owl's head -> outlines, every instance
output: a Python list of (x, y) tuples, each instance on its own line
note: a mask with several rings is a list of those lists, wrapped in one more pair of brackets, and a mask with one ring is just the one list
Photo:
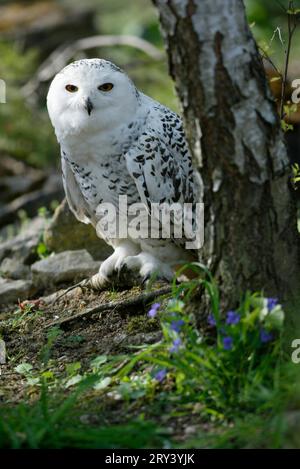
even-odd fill
[(111, 62), (100, 59), (83, 59), (70, 64), (57, 74), (51, 83), (47, 98), (47, 105), (50, 118), (57, 134), (64, 135), (77, 134), (83, 131), (97, 131), (113, 129), (121, 124), (131, 120), (137, 109), (139, 100), (139, 94), (133, 83), (125, 73)]

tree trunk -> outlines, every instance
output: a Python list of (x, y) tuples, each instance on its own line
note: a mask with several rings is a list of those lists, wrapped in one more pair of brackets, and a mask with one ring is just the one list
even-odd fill
[(246, 289), (264, 290), (265, 294), (283, 297), (299, 290), (299, 240), (296, 223), (296, 207), (288, 185), (289, 164), (275, 104), (270, 93), (257, 47), (248, 26), (242, 0), (153, 0), (158, 9), (169, 58), (169, 67), (182, 105), (186, 131), (193, 156), (194, 164), (202, 177), (204, 188), (205, 220), (205, 244), (199, 255), (215, 276), (221, 289), (226, 304), (233, 304)]

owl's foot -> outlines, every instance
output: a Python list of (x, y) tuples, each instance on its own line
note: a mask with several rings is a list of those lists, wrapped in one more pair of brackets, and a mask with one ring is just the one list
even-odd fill
[(163, 280), (169, 283), (174, 277), (174, 272), (168, 264), (162, 262), (157, 258), (151, 254), (146, 252), (139, 252), (137, 246), (130, 242), (124, 242), (116, 248), (113, 254), (102, 263), (98, 273), (80, 285), (84, 288), (90, 288), (97, 291), (104, 290), (113, 285), (123, 287), (127, 286), (142, 285), (148, 284), (149, 281)]
[(135, 255), (139, 252), (137, 247), (129, 241), (123, 243), (116, 248), (113, 254), (103, 261), (100, 267), (99, 272), (89, 279), (84, 283), (83, 287), (89, 288), (100, 291), (105, 289), (112, 285), (118, 285), (122, 284), (131, 285), (132, 283), (131, 279), (127, 278), (127, 274), (124, 272), (121, 280), (120, 275), (122, 266), (125, 259), (131, 256)]
[(163, 263), (152, 255), (148, 253), (143, 252), (139, 254), (134, 256), (130, 256), (124, 259), (121, 265), (121, 272), (128, 271), (132, 273), (132, 275), (138, 275), (140, 279), (140, 283), (145, 284), (150, 280), (163, 280), (169, 282), (174, 278), (174, 273), (169, 265)]
[(81, 282), (80, 286), (84, 289), (91, 289), (96, 291), (100, 291), (104, 290), (110, 285), (110, 281), (99, 273), (92, 276), (92, 277)]

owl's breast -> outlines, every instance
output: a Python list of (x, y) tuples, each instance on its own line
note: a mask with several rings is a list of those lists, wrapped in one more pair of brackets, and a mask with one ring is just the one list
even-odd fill
[(112, 203), (118, 211), (119, 203), (119, 196), (126, 195), (128, 200), (128, 205), (140, 201), (136, 186), (127, 169), (125, 160), (122, 154), (118, 155), (114, 155), (100, 162), (95, 162), (95, 160), (90, 160), (83, 166), (69, 159), (70, 165), (79, 189), (91, 213), (95, 214), (98, 206), (103, 203)]

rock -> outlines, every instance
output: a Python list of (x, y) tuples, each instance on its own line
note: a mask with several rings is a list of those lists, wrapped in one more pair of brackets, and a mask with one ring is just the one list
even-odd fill
[[(34, 168), (28, 165), (22, 161), (7, 155), (1, 153), (0, 164), (0, 178), (7, 177), (15, 176), (26, 177), (24, 178), (30, 177), (35, 180), (43, 179), (46, 175), (42, 170)], [(2, 193), (1, 196), (2, 198)]]
[(93, 257), (95, 259), (103, 260), (109, 256), (114, 251), (105, 242), (97, 237), (95, 230), (91, 225), (86, 225), (78, 221), (70, 210), (65, 199), (62, 203), (56, 210), (53, 218), (46, 230), (44, 234), (44, 242), (50, 251), (59, 252), (70, 250), (86, 249)]
[(45, 286), (62, 283), (63, 282), (75, 282), (75, 283), (93, 275), (98, 272), (100, 265), (99, 261), (94, 261), (91, 255), (85, 250), (79, 250), (75, 251), (67, 251), (57, 254), (51, 256), (35, 263), (30, 267), (33, 275), (33, 280), (36, 285)]
[(0, 243), (0, 263), (7, 257), (19, 260), (24, 264), (29, 264), (37, 259), (36, 249), (42, 237), (42, 234), (46, 224), (46, 221), (41, 217), (36, 217), (28, 222), (22, 229), (20, 233), (16, 237), (12, 238)]
[(21, 301), (33, 295), (36, 291), (36, 289), (31, 281), (25, 280), (11, 280), (0, 278), (0, 307), (11, 303), (15, 303), (19, 300)]
[(17, 217), (17, 213), (19, 210), (23, 210), (30, 216), (35, 216), (40, 208), (44, 206), (48, 206), (55, 200), (61, 200), (63, 196), (63, 190), (61, 178), (58, 174), (51, 174), (45, 182), (42, 188), (30, 192), (22, 195), (16, 198), (2, 207), (0, 207), (0, 227), (4, 226), (15, 221)]
[(28, 166), (27, 167), (24, 165), (26, 169), (24, 174), (11, 175), (2, 177), (0, 179), (0, 198), (1, 202), (8, 202), (21, 195), (37, 189), (41, 187), (44, 182), (46, 178), (46, 173), (42, 171), (34, 169)]
[(120, 344), (123, 347), (127, 348), (127, 347), (144, 345), (145, 344), (153, 344), (158, 342), (162, 339), (163, 335), (161, 331), (153, 331), (155, 332), (143, 333), (143, 332), (133, 335), (128, 335), (124, 334), (124, 336), (116, 337), (116, 343)]
[(16, 176), (12, 176), (4, 177), (0, 179), (0, 197), (1, 201), (6, 202), (13, 200), (15, 198), (38, 188), (41, 186), (45, 178), (44, 174), (33, 176), (26, 174), (28, 175)]
[(6, 257), (2, 262), (0, 268), (0, 273), (3, 277), (12, 279), (16, 280), (21, 279), (30, 279), (31, 273), (30, 267), (28, 265), (24, 265), (21, 261), (15, 258)]

